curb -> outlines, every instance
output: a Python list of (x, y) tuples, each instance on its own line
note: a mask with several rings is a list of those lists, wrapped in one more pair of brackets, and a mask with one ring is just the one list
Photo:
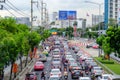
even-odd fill
[(114, 75), (117, 75), (115, 73), (105, 66), (100, 62), (93, 57), (86, 51), (82, 48), (79, 48), (89, 56), (93, 58), (98, 64), (99, 65), (108, 73), (110, 73)]
[(94, 58), (93, 58), (104, 70), (108, 73), (115, 75), (116, 75), (116, 74), (104, 65), (100, 62)]

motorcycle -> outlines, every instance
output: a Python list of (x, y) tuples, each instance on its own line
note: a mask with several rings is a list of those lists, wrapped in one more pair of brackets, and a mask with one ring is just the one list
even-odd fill
[(64, 79), (67, 79), (68, 77), (68, 75), (64, 75)]
[(45, 80), (45, 77), (41, 77), (41, 80)]

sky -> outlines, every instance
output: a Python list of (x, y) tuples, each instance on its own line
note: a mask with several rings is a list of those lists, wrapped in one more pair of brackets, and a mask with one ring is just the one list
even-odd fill
[[(104, 3), (104, 0), (42, 0), (47, 4), (47, 8), (49, 12), (50, 17), (52, 14), (52, 12), (58, 12), (60, 10), (73, 10), (77, 11), (77, 17), (80, 18), (86, 18), (88, 23), (88, 25), (92, 23), (90, 23), (91, 21), (91, 15), (94, 14), (98, 14), (99, 9), (98, 5), (89, 3), (85, 3), (85, 1), (89, 1), (99, 3), (99, 4)], [(12, 13), (17, 16), (23, 16), (23, 13), (25, 13), (24, 16), (29, 16), (30, 14), (30, 9), (31, 5), (30, 4), (31, 0), (6, 0), (6, 4), (4, 3), (2, 3), (5, 7), (6, 8)], [(39, 12), (36, 6), (36, 4), (33, 5), (34, 9), (34, 14), (36, 17), (37, 15), (40, 20), (40, 10)], [(3, 10), (1, 10), (0, 13), (1, 16), (5, 15), (3, 16), (6, 16), (7, 14), (7, 16), (11, 14), (7, 12), (9, 11)], [(9, 3), (11, 3), (17, 8), (21, 11), (20, 12), (16, 10), (11, 10), (11, 8), (7, 5), (12, 5)], [(101, 14), (103, 14), (104, 9), (104, 5), (102, 5), (101, 10)], [(39, 3), (42, 1), (40, 0), (32, 0), (34, 1), (38, 1)], [(89, 16), (86, 16), (86, 14), (89, 14)], [(42, 5), (38, 6), (40, 7)], [(19, 13), (16, 13), (17, 12)], [(20, 13), (22, 14), (19, 14)]]

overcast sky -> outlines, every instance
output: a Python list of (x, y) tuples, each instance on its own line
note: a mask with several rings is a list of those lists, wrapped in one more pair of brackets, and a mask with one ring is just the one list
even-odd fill
[[(98, 5), (87, 3), (84, 2), (87, 0), (43, 0), (46, 4), (47, 2), (47, 8), (49, 12), (50, 16), (52, 13), (53, 12), (58, 12), (60, 10), (76, 10), (77, 12), (77, 17), (82, 18), (87, 18), (89, 22), (91, 19), (91, 15), (94, 14), (98, 14), (99, 9)], [(28, 15), (30, 15), (30, 0), (6, 0), (6, 3), (10, 5), (10, 3), (11, 3), (20, 10)], [(38, 16), (40, 15), (40, 11), (38, 11), (35, 4), (34, 5), (34, 15)], [(12, 11), (10, 10), (11, 8), (7, 5), (5, 3), (5, 7), (11, 11), (12, 13), (18, 16), (24, 16), (22, 15), (17, 13), (13, 13), (17, 11)], [(86, 1), (90, 1), (98, 3), (102, 3), (105, 1), (103, 0), (88, 0)], [(5, 12), (5, 14), (3, 12), (5, 11), (0, 11), (0, 15), (3, 16), (1, 15), (9, 15), (9, 13)], [(103, 6), (105, 5), (102, 5), (101, 10), (101, 15), (103, 12), (103, 8), (104, 8)], [(90, 16), (88, 17), (86, 16), (87, 12)], [(39, 1), (39, 4), (41, 0), (38, 0)], [(34, 0), (32, 1), (38, 1), (36, 0)]]

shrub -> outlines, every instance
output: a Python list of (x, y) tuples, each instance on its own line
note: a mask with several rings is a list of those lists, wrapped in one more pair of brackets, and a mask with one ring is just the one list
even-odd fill
[(99, 57), (95, 59), (99, 60), (98, 61), (104, 64), (114, 64), (114, 61), (110, 60), (107, 60), (101, 57)]
[(100, 60), (101, 63), (106, 64), (114, 64), (114, 61), (106, 60)]

